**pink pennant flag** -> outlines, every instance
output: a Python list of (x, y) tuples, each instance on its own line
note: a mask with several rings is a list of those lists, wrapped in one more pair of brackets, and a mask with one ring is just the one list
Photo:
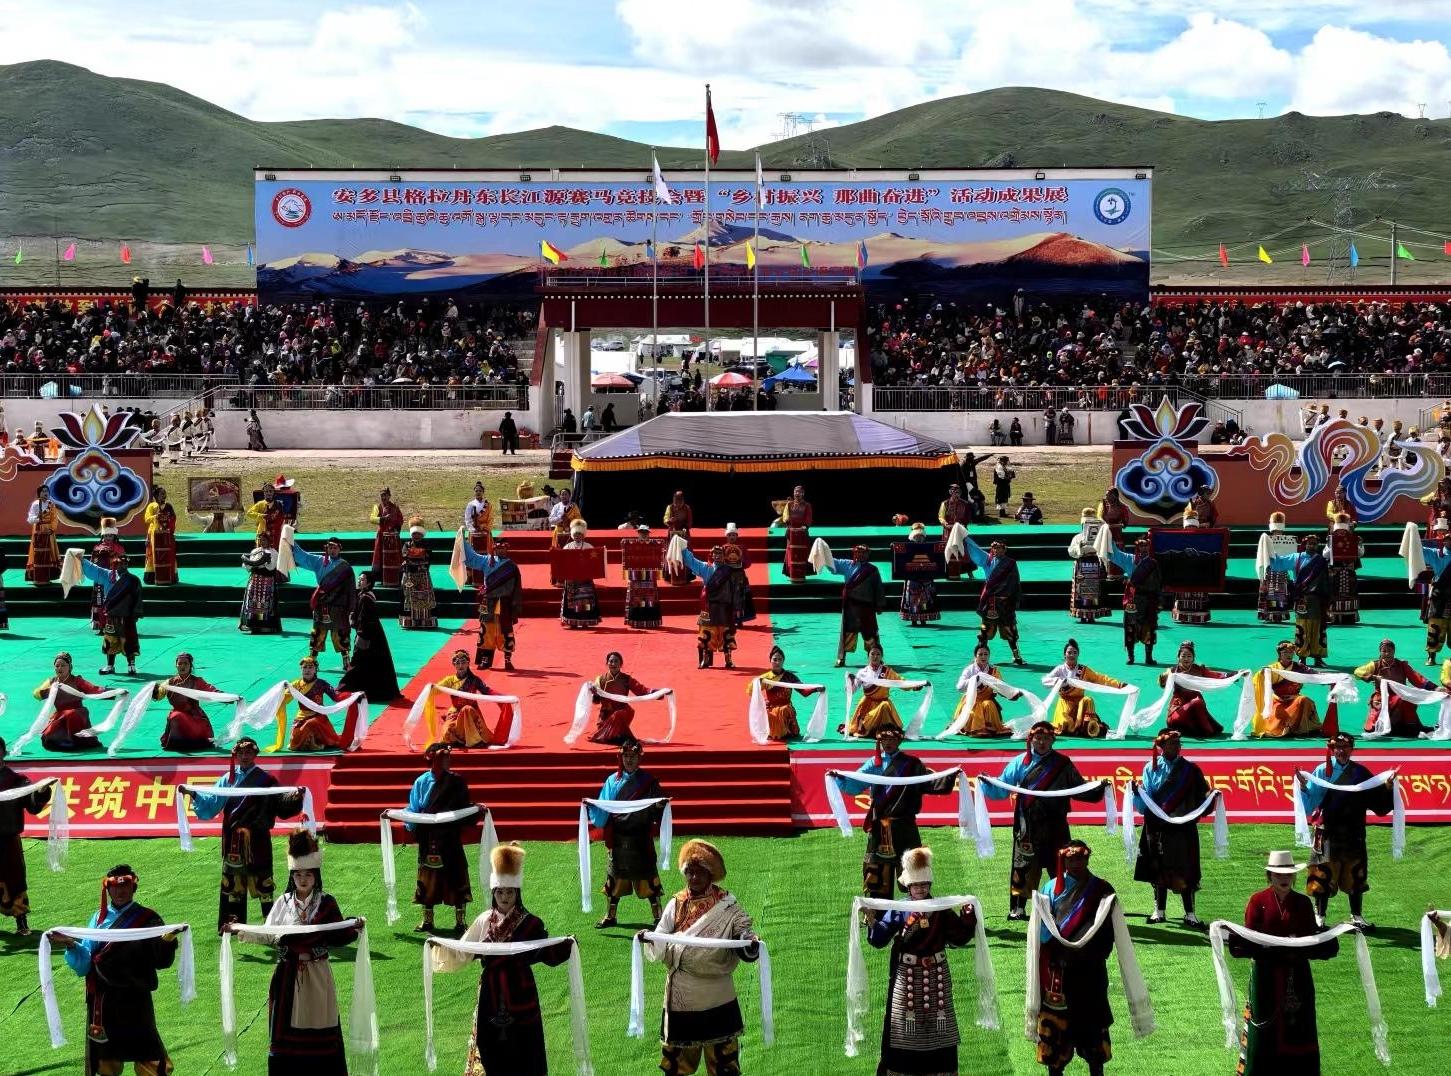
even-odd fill
[(1302, 243), (1302, 254), (1301, 256), (1302, 266), (1307, 267), (1310, 265), (1311, 258), (1308, 249), (1308, 245)]
[(201, 255), (203, 264), (208, 265), (214, 264), (214, 258), (208, 246), (203, 245), (201, 249)]
[(75, 261), (76, 247), (75, 242), (71, 242), (62, 254), (63, 260), (70, 261)]

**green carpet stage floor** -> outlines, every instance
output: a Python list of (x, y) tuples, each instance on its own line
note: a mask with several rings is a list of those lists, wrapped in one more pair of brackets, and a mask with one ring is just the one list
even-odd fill
[[(762, 1045), (755, 970), (744, 964), (734, 975), (746, 1028), (741, 1069), (750, 1076), (865, 1076), (876, 1071), (888, 976), (888, 953), (866, 947), (869, 1002), (860, 1057), (844, 1057), (846, 953), (851, 899), (859, 892), (863, 838), (819, 831), (787, 839), (716, 838), (729, 868), (726, 882), (771, 950), (777, 1043)], [(204, 838), (191, 856), (180, 853), (174, 840), (73, 841), (65, 873), (47, 872), (39, 843), (28, 843), (33, 924), (37, 929), (84, 923), (96, 906), (97, 879), (113, 864), (127, 861), (140, 873), (139, 899), (171, 921), (195, 924), (197, 999), (180, 1006), (175, 971), (163, 971), (154, 998), (160, 1032), (180, 1074), (222, 1073), (216, 935), (218, 842)], [(1155, 1012), (1157, 1031), (1146, 1039), (1133, 1038), (1114, 960), (1109, 971), (1114, 1076), (1221, 1076), (1234, 1071), (1236, 1053), (1225, 1046), (1208, 938), (1178, 926), (1176, 902), (1168, 926), (1148, 926), (1149, 887), (1133, 882), (1118, 843), (1087, 827), (1077, 828), (1095, 850), (1092, 868), (1118, 888)], [(1443, 1074), (1450, 1010), (1425, 1005), (1417, 944), (1417, 922), (1427, 906), (1446, 907), (1451, 845), (1441, 832), (1412, 831), (1406, 858), (1392, 861), (1386, 832), (1370, 834), (1369, 949), (1389, 1030), (1392, 1073), (1415, 1076)], [(580, 909), (574, 844), (530, 842), (525, 870), (524, 901), (553, 934), (580, 939), (592, 1056), (597, 1076), (635, 1076), (658, 1071), (657, 1027), (665, 974), (658, 965), (646, 964), (646, 1036), (627, 1038), (631, 934), (646, 925), (644, 903), (630, 898), (621, 905), (621, 927), (600, 932)], [(951, 952), (962, 1074), (1043, 1076), (1023, 1031), (1025, 925), (1006, 922), (1007, 834), (999, 829), (997, 858), (982, 861), (949, 829), (928, 829), (923, 837), (936, 851), (934, 895), (975, 894), (983, 900), (1000, 1017), (999, 1031), (978, 1030), (972, 949)], [(423, 1008), (417, 910), (410, 903), (415, 850), (397, 849), (401, 922), (388, 926), (376, 844), (326, 847), (323, 880), (346, 914), (367, 917), (381, 1037), (380, 1071), (387, 1076), (423, 1073)], [(56, 986), (67, 1046), (51, 1049), (36, 974), (37, 936), (16, 939), (0, 919), (0, 1069), (7, 1073), (82, 1072), (85, 1029), (83, 983), (55, 956)], [(1383, 1071), (1373, 1056), (1365, 1001), (1350, 940), (1343, 939), (1337, 959), (1313, 964), (1324, 1071), (1355, 1076)], [(1206, 844), (1199, 914), (1241, 922), (1247, 897), (1266, 884), (1261, 866), (1269, 849), (1290, 847), (1286, 826), (1234, 827), (1229, 860), (1214, 859)], [(235, 949), (239, 1076), (262, 1076), (267, 1070), (267, 986), (276, 958), (266, 947), (247, 945)], [(478, 985), (478, 967), (434, 979), (434, 1016), (440, 1075), (462, 1072)], [(537, 967), (550, 1072), (572, 1074), (566, 969)], [(351, 999), (353, 948), (334, 951), (332, 966), (344, 1015)], [(1249, 962), (1230, 961), (1239, 1002), (1245, 998)], [(1330, 911), (1337, 922), (1346, 915), (1345, 900), (1337, 897)], [(595, 847), (595, 881), (602, 879), (603, 851)], [(470, 916), (481, 912), (485, 895), (476, 889)], [(678, 873), (663, 878), (670, 893), (680, 885)], [(1280, 1076), (1301, 1076), (1288, 1064)]]

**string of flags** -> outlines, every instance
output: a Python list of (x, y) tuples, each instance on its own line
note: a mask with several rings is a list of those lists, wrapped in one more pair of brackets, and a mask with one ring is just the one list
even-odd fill
[[(1417, 261), (1416, 257), (1404, 242), (1396, 241), (1394, 255), (1398, 260)], [(1260, 262), (1268, 265), (1275, 264), (1275, 257), (1261, 244), (1257, 244), (1256, 259)], [(1357, 267), (1360, 262), (1360, 256), (1355, 243), (1352, 239), (1348, 244), (1348, 261), (1351, 268)], [(1222, 268), (1229, 268), (1231, 263), (1228, 250), (1225, 244), (1218, 244), (1217, 259)], [(1312, 259), (1308, 243), (1301, 242), (1300, 261), (1303, 267), (1310, 266)], [(1445, 241), (1443, 245), (1443, 254), (1451, 258), (1451, 241)], [(864, 251), (859, 256), (859, 267), (863, 266)]]
[[(77, 240), (70, 240), (62, 250), (57, 245), (59, 261), (76, 262), (79, 252)], [(117, 249), (117, 256), (120, 263), (126, 265), (132, 264), (133, 252), (128, 242), (121, 241)], [(200, 262), (204, 265), (211, 266), (216, 264), (216, 257), (209, 245), (201, 245), (200, 250)], [(12, 264), (18, 266), (26, 261), (26, 253), (23, 243), (18, 245), (11, 259)], [(255, 250), (252, 244), (246, 244), (245, 249), (245, 263), (249, 266), (254, 266), (256, 262)]]

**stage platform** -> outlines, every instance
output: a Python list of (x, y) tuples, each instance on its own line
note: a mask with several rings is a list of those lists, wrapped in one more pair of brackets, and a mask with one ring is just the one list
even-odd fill
[[(507, 837), (568, 839), (576, 832), (579, 797), (594, 794), (614, 763), (613, 750), (586, 742), (563, 745), (580, 682), (600, 672), (606, 652), (620, 649), (628, 671), (650, 687), (673, 686), (680, 720), (671, 744), (648, 746), (646, 762), (674, 797), (681, 832), (777, 834), (830, 823), (821, 786), (826, 769), (858, 767), (872, 748), (835, 732), (846, 716), (842, 670), (833, 667), (839, 623), (840, 581), (831, 575), (793, 586), (781, 576), (782, 532), (756, 529), (743, 532), (759, 617), (740, 632), (736, 670), (696, 670), (695, 620), (700, 586), (665, 587), (666, 624), (656, 632), (628, 629), (622, 624), (623, 585), (614, 577), (600, 587), (605, 622), (593, 630), (571, 631), (557, 623), (558, 592), (547, 585), (547, 533), (509, 532), (526, 584), (526, 618), (518, 628), (518, 672), (485, 671), (491, 689), (523, 698), (524, 738), (509, 751), (460, 752), (454, 758)], [(1158, 674), (1184, 638), (1194, 638), (1201, 662), (1226, 669), (1262, 666), (1293, 627), (1259, 624), (1253, 612), (1253, 544), (1259, 532), (1236, 532), (1228, 595), (1216, 597), (1213, 622), (1190, 630), (1161, 615), (1157, 667), (1125, 664), (1119, 615), (1086, 627), (1067, 616), (1068, 541), (1074, 528), (996, 526), (977, 530), (1007, 540), (1021, 561), (1028, 598), (1021, 622), (1026, 667), (1001, 666), (1006, 679), (1042, 695), (1041, 678), (1059, 660), (1065, 639), (1078, 638), (1086, 665), (1141, 686), (1140, 706), (1155, 700)], [(285, 586), (284, 635), (241, 636), (234, 620), (244, 577), (236, 559), (249, 543), (245, 535), (182, 536), (181, 585), (147, 589), (139, 678), (111, 677), (106, 683), (139, 686), (171, 674), (176, 652), (192, 652), (200, 676), (252, 698), (280, 678), (292, 678), (306, 647), (306, 583)], [(433, 536), (442, 619), (434, 632), (388, 631), (405, 696), (391, 707), (373, 707), (374, 722), (362, 752), (273, 757), (266, 764), (282, 778), (309, 784), (333, 840), (376, 840), (378, 812), (402, 804), (423, 760), (402, 744), (402, 722), (423, 684), (445, 675), (453, 649), (474, 650), (473, 592), (455, 592), (444, 567), (452, 537)], [(158, 757), (165, 707), (157, 702), (116, 758), (49, 756), (35, 744), (13, 763), (33, 775), (54, 768), (66, 772), (79, 836), (175, 833), (174, 782), (213, 779), (225, 771), (225, 754)], [(921, 740), (907, 745), (934, 765), (996, 772), (1019, 746), (1018, 742), (934, 739), (953, 719), (955, 683), (975, 641), (977, 579), (942, 584), (944, 616), (936, 625), (913, 629), (888, 609), (880, 618), (887, 661), (908, 677), (932, 679), (936, 696)], [(10, 572), (11, 631), (0, 635), (0, 689), (9, 699), (0, 734), (13, 744), (40, 707), (31, 697), (60, 648), (73, 652), (80, 675), (98, 681), (99, 646), (87, 623), (88, 590), (61, 601), (58, 587), (21, 585)], [(1381, 637), (1393, 638), (1403, 656), (1420, 667), (1424, 635), (1396, 548), (1399, 528), (1367, 528), (1363, 624), (1330, 630), (1331, 667), (1348, 670), (1374, 657)], [(1317, 743), (1212, 740), (1187, 745), (1226, 794), (1234, 821), (1289, 821), (1292, 770), (1324, 758)], [(772, 644), (780, 644), (802, 680), (827, 683), (832, 698), (827, 736), (819, 744), (755, 745), (748, 735), (746, 714), (750, 677), (764, 668)], [(1451, 820), (1451, 744), (1398, 740), (1361, 748), (1368, 765), (1401, 764), (1411, 821)], [(1125, 786), (1149, 757), (1152, 729), (1118, 743), (1062, 738), (1084, 772)], [(821, 528), (816, 531), (843, 557), (858, 540), (869, 544), (886, 577), (897, 528)], [(661, 703), (642, 704), (634, 728), (646, 739), (663, 738), (667, 713)], [(342, 535), (354, 565), (368, 564), (371, 535)], [(1234, 713), (1234, 690), (1210, 699), (1211, 710), (1227, 727)], [(1365, 720), (1365, 688), (1360, 705), (1341, 707), (1342, 727), (1357, 731)], [(932, 822), (955, 819), (955, 802), (933, 797), (927, 807)], [(335, 681), (342, 673), (337, 655), (324, 654), (321, 675)], [(599, 531), (590, 539), (612, 548), (626, 532)], [(703, 553), (720, 532), (697, 531), (695, 547)], [(213, 726), (224, 728), (231, 708), (212, 707)], [(1080, 821), (1102, 820), (1101, 808), (1077, 813)], [(898, 704), (908, 718), (918, 697), (907, 695)], [(1325, 688), (1307, 688), (1323, 713)], [(1112, 721), (1116, 698), (1100, 708)]]

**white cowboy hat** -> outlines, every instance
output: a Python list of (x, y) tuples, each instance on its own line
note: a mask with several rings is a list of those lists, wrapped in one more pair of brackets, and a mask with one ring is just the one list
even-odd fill
[(1306, 869), (1306, 864), (1295, 864), (1294, 855), (1291, 851), (1271, 851), (1268, 855), (1266, 870), (1271, 873), (1284, 874), (1294, 874)]

